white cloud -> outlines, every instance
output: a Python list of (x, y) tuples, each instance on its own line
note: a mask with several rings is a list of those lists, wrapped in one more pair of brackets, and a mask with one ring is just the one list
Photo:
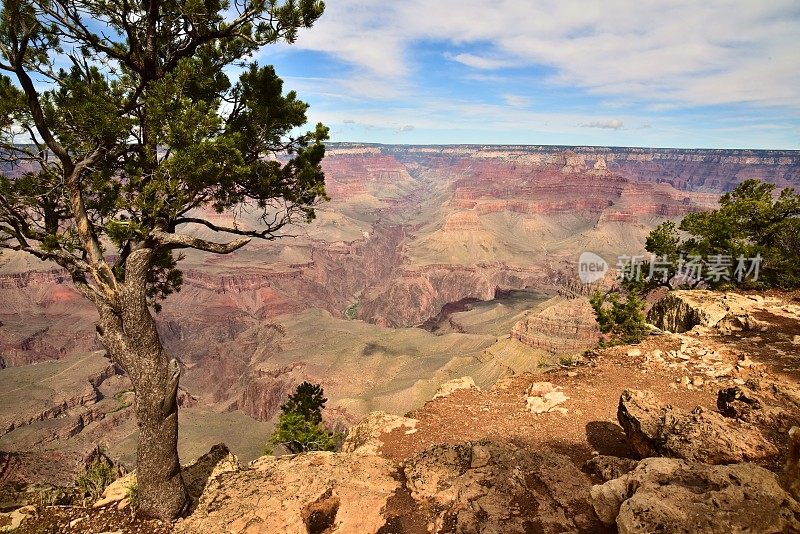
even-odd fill
[(593, 121), (586, 123), (580, 125), (583, 127), (591, 128), (608, 129), (619, 130), (623, 128), (623, 122), (618, 119), (610, 119), (606, 120), (601, 120)]
[[(794, 0), (772, 0), (766, 3), (749, 0), (657, 0), (589, 2), (565, 2), (557, 0), (499, 0), (489, 8), (483, 0), (454, 0), (386, 2), (382, 0), (341, 0), (329, 3), (325, 14), (312, 30), (301, 33), (297, 46), (329, 53), (354, 66), (358, 79), (383, 80), (386, 85), (412, 76), (416, 67), (411, 49), (419, 40), (432, 39), (448, 42), (455, 47), (474, 46), (478, 53), (459, 53), (450, 59), (483, 71), (501, 67), (539, 65), (552, 69), (551, 83), (579, 87), (600, 95), (654, 105), (685, 106), (743, 103), (800, 108), (800, 68), (796, 48), (800, 38), (800, 5)], [(379, 98), (381, 92), (373, 89), (372, 94)]]
[(508, 59), (496, 58), (489, 57), (466, 53), (461, 53), (456, 55), (448, 54), (444, 54), (447, 58), (473, 68), (489, 70), (513, 66), (514, 62)]
[(508, 106), (521, 108), (528, 107), (531, 103), (531, 99), (525, 96), (514, 94), (504, 94), (502, 96), (503, 100)]

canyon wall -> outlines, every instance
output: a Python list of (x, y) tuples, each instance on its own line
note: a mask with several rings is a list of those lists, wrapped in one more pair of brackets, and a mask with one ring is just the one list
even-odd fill
[[(401, 364), (427, 369), (414, 358), (425, 352), (409, 341), (410, 350), (392, 352), (395, 331), (386, 328), (413, 327), (438, 314), (444, 305), (466, 299), (490, 300), (501, 290), (531, 287), (572, 296), (576, 257), (587, 249), (602, 255), (613, 265), (616, 255), (642, 253), (645, 234), (658, 222), (715, 206), (719, 196), (746, 178), (760, 178), (781, 187), (800, 185), (800, 153), (791, 151), (709, 150), (525, 146), (397, 146), (330, 144), (324, 164), (329, 202), (320, 208), (314, 224), (289, 230), (290, 237), (269, 242), (256, 242), (228, 257), (188, 253), (183, 263), (184, 288), (166, 301), (157, 321), (167, 349), (185, 366), (183, 385), (202, 404), (221, 410), (240, 410), (260, 420), (272, 419), (287, 392), (303, 379), (320, 381), (351, 410), (365, 410), (364, 397), (390, 403), (409, 393), (402, 388), (384, 393), (375, 383), (383, 374), (402, 384), (421, 384), (432, 389), (459, 365), (473, 365), (462, 348), (436, 349), (436, 364), (425, 377), (400, 368)], [(0, 255), (0, 368), (62, 358), (99, 348), (94, 334), (95, 310), (73, 290), (63, 271), (13, 252)], [(591, 316), (574, 301), (544, 313), (532, 313), (513, 328), (512, 337), (529, 346), (555, 353), (580, 349), (596, 339)], [(375, 377), (350, 386), (364, 361), (376, 366)], [(480, 354), (485, 338), (465, 335), (459, 342)], [(257, 217), (244, 213), (236, 224), (256, 226)], [(186, 229), (208, 237), (198, 227)], [(413, 338), (414, 328), (400, 332)], [(209, 214), (223, 222), (227, 216)]]

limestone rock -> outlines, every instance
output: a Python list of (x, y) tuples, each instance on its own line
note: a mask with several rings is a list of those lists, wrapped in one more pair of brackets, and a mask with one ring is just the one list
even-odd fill
[(774, 474), (760, 467), (746, 463), (734, 465), (714, 466), (668, 458), (650, 458), (640, 462), (637, 468), (619, 478), (591, 487), (591, 500), (598, 517), (607, 524), (616, 524), (620, 533), (664, 532), (689, 534), (708, 533), (728, 534), (732, 532), (765, 533), (793, 532), (800, 530), (800, 504), (781, 488)]
[[(219, 474), (240, 469), (238, 460), (223, 443), (212, 446), (210, 451), (191, 463), (182, 467), (182, 475), (189, 494), (195, 500), (199, 499), (208, 481)], [(112, 482), (104, 491), (100, 499), (93, 504), (94, 509), (113, 504), (123, 507), (122, 503), (128, 499), (129, 489), (137, 484), (135, 471)]]
[(717, 400), (717, 407), (722, 415), (728, 417), (751, 421), (758, 418), (756, 414), (762, 412), (766, 406), (762, 398), (753, 391), (746, 387), (739, 385), (719, 390)]
[(558, 297), (551, 300), (551, 304), (542, 309), (527, 316), (515, 324), (511, 332), (511, 337), (531, 347), (542, 350), (554, 355), (579, 354), (585, 350), (594, 347), (600, 334), (593, 311), (587, 299)]
[(199, 499), (208, 481), (222, 473), (234, 471), (240, 468), (238, 458), (223, 444), (217, 444), (212, 447), (210, 451), (193, 462), (182, 468), (182, 475), (188, 491), (191, 497), (196, 500)]
[(466, 389), (473, 389), (480, 390), (472, 378), (473, 377), (466, 376), (448, 381), (440, 385), (433, 397), (435, 399), (449, 396), (451, 394), (456, 391)]
[(370, 455), (318, 452), (278, 458), (263, 457), (253, 462), (249, 468), (223, 474), (210, 480), (195, 512), (175, 527), (178, 532), (196, 534), (268, 532), (295, 534), (330, 531), (375, 534), (388, 523), (382, 512), (401, 484), (395, 477), (397, 469), (389, 460)]
[(438, 445), (418, 454), (405, 463), (404, 472), (410, 494), (422, 513), (433, 515), (430, 521), (434, 526), (433, 532), (479, 532), (489, 534), (540, 532), (546, 533), (565, 532), (595, 532), (599, 526), (589, 504), (589, 479), (577, 469), (568, 457), (546, 449), (535, 451), (509, 443), (483, 440), (452, 445)]
[(775, 447), (769, 443), (757, 429), (729, 420), (716, 413), (698, 407), (690, 413), (668, 405), (662, 406), (650, 391), (625, 390), (621, 396), (618, 411), (618, 419), (626, 434), (631, 449), (640, 457), (667, 456), (713, 464), (724, 464), (764, 458), (777, 453)]
[(0, 513), (0, 532), (12, 532), (19, 528), (27, 519), (36, 515), (37, 511), (35, 506), (25, 506), (7, 513)]
[(647, 316), (647, 320), (661, 329), (679, 333), (691, 330), (697, 326), (712, 328), (725, 333), (744, 330), (760, 330), (764, 325), (753, 317), (752, 311), (762, 304), (745, 296), (734, 293), (721, 293), (704, 290), (678, 290), (670, 292), (653, 306)]
[(562, 388), (554, 386), (551, 382), (539, 382), (531, 384), (527, 391), (527, 409), (535, 414), (539, 414), (551, 412), (567, 413), (566, 408), (559, 406), (570, 398), (560, 390)]
[(135, 472), (132, 472), (116, 480), (106, 487), (99, 500), (93, 504), (93, 508), (99, 508), (114, 503), (118, 503), (127, 498), (129, 492), (129, 488), (136, 485), (136, 476)]
[(403, 429), (407, 433), (412, 433), (416, 431), (417, 420), (390, 414), (384, 412), (376, 411), (369, 414), (358, 423), (350, 428), (342, 447), (342, 452), (350, 452), (360, 454), (378, 454), (382, 443), (380, 437), (383, 435), (398, 429)]

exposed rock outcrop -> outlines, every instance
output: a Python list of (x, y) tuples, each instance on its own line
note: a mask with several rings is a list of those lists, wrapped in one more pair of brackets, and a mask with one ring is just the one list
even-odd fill
[(588, 460), (584, 466), (585, 471), (598, 477), (605, 482), (622, 476), (636, 468), (639, 462), (631, 459), (605, 455), (599, 455)]
[(415, 431), (417, 420), (381, 412), (371, 412), (368, 416), (350, 428), (341, 450), (346, 453), (367, 454), (378, 454), (382, 443), (379, 437), (383, 435), (398, 429), (403, 429), (407, 434)]
[(629, 446), (638, 457), (665, 456), (679, 458), (711, 464), (724, 464), (761, 459), (777, 454), (776, 448), (766, 440), (757, 429), (726, 419), (718, 414), (699, 407), (690, 412), (659, 403), (653, 394), (646, 391), (627, 390), (621, 395), (617, 417), (626, 434)]
[(555, 355), (579, 353), (596, 345), (600, 333), (591, 307), (586, 298), (555, 298), (550, 306), (544, 309), (532, 314), (516, 323), (511, 332), (511, 337), (534, 348), (541, 349)]
[(549, 450), (532, 451), (507, 443), (483, 441), (453, 445), (441, 445), (422, 452), (407, 462), (404, 471), (412, 497), (422, 506), (422, 510), (431, 517), (429, 532), (460, 532), (507, 533), (589, 531), (597, 526), (588, 503), (588, 479), (574, 465), (568, 457)]
[(794, 532), (800, 529), (800, 504), (782, 489), (773, 473), (752, 464), (713, 466), (666, 458), (645, 459), (631, 472), (591, 489), (591, 500), (597, 514), (604, 523), (616, 525), (620, 533), (627, 534), (646, 532), (697, 533), (712, 533), (727, 534), (731, 532), (767, 533)]
[(786, 462), (782, 474), (782, 481), (784, 485), (789, 492), (795, 499), (800, 500), (800, 427), (792, 427), (789, 432), (789, 449)]
[(563, 414), (567, 414), (567, 409), (561, 405), (570, 398), (558, 387), (549, 382), (538, 382), (530, 385), (527, 391), (526, 406), (529, 411), (535, 414), (539, 414), (551, 412), (555, 412)]
[[(224, 444), (218, 444), (212, 447), (210, 451), (199, 458), (181, 468), (183, 479), (190, 497), (196, 501), (200, 498), (209, 481), (221, 474), (239, 470), (240, 466), (238, 459)], [(127, 506), (131, 489), (137, 485), (136, 472), (131, 472), (111, 483), (104, 491), (100, 498), (93, 505), (94, 509), (121, 502), (120, 507)]]
[(435, 399), (448, 396), (454, 392), (459, 390), (470, 389), (474, 389), (478, 390), (480, 389), (475, 383), (472, 377), (466, 376), (460, 378), (451, 380), (442, 384), (437, 390), (433, 397)]
[(724, 333), (735, 331), (759, 330), (765, 326), (752, 316), (753, 308), (765, 302), (762, 297), (750, 297), (733, 293), (721, 293), (705, 290), (677, 290), (670, 292), (653, 306), (647, 316), (649, 322), (662, 329), (673, 332), (686, 332), (697, 326), (713, 328)]
[(396, 476), (397, 468), (389, 461), (374, 455), (320, 452), (280, 458), (263, 457), (254, 462), (249, 468), (227, 473), (210, 480), (195, 512), (187, 519), (176, 524), (176, 531), (191, 534), (204, 534), (264, 532), (280, 532), (290, 534), (324, 533), (335, 529), (340, 532), (377, 533), (388, 521), (382, 512), (401, 485)]
[(775, 406), (771, 406), (766, 398), (746, 385), (739, 385), (718, 390), (717, 407), (723, 416), (761, 425), (770, 425), (781, 431), (787, 431), (793, 420), (789, 413), (783, 409)]
[(569, 531), (595, 532), (600, 525), (593, 513), (589, 500), (590, 481), (567, 457), (547, 449), (533, 451), (510, 443), (484, 441), (434, 446), (407, 459), (402, 466), (376, 455), (344, 453), (311, 453), (293, 456), (260, 458), (247, 468), (219, 475), (210, 480), (195, 512), (177, 525), (177, 531), (195, 534), (261, 532), (307, 533), (338, 532), (356, 533), (419, 532), (552, 533)]

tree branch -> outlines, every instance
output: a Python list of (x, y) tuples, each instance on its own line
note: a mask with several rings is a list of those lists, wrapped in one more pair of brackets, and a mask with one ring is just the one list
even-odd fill
[(216, 232), (222, 232), (256, 238), (269, 240), (277, 238), (274, 233), (287, 224), (285, 220), (273, 226), (271, 225), (266, 229), (262, 231), (252, 230), (244, 230), (234, 227), (219, 226), (214, 224), (207, 220), (198, 218), (186, 217), (182, 217), (175, 220), (174, 225), (187, 224), (197, 224), (202, 225)]
[(150, 235), (160, 247), (168, 249), (175, 249), (190, 248), (202, 251), (220, 254), (229, 254), (248, 244), (252, 240), (248, 238), (242, 238), (231, 241), (227, 243), (217, 243), (190, 236), (184, 234), (172, 233), (157, 230), (152, 232)]

